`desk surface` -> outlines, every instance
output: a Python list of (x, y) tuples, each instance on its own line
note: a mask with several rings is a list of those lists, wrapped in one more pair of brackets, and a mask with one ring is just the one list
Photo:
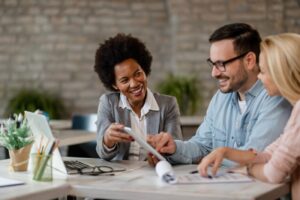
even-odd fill
[(56, 180), (50, 183), (44, 182), (39, 182), (33, 181), (29, 172), (13, 172), (9, 170), (9, 159), (5, 160), (0, 160), (0, 176), (6, 178), (23, 181), (26, 184), (22, 185), (5, 187), (0, 187), (0, 198), (3, 199), (27, 200), (49, 199), (54, 199), (54, 198), (66, 196), (71, 187), (69, 183), (64, 180)]
[[(147, 165), (143, 166), (145, 167), (102, 180), (97, 180), (83, 184), (78, 180), (73, 181), (70, 194), (77, 196), (88, 196), (94, 198), (100, 197), (106, 199), (142, 199), (146, 200), (159, 199), (164, 199), (181, 200), (185, 198), (198, 200), (205, 199), (219, 199), (238, 199), (242, 200), (265, 199), (275, 199), (289, 192), (289, 184), (270, 184), (261, 182), (256, 180), (252, 182), (242, 183), (197, 184), (175, 185), (171, 185), (163, 183), (159, 180), (153, 168)], [(185, 174), (195, 169), (197, 165), (180, 165), (174, 167), (175, 172), (177, 175), (181, 174)]]
[(97, 133), (88, 131), (80, 130), (66, 129), (62, 129), (60, 130), (52, 130), (53, 134), (55, 138), (59, 139), (59, 146), (65, 146), (83, 143), (92, 141), (96, 141), (96, 134)]
[[(128, 170), (113, 176), (81, 176), (77, 175), (69, 176), (67, 180), (57, 179), (50, 183), (41, 183), (32, 181), (29, 172), (8, 172), (7, 166), (9, 160), (2, 160), (0, 163), (0, 173), (2, 177), (17, 179), (25, 181), (25, 185), (0, 188), (0, 194), (1, 198), (10, 199), (48, 199), (63, 196), (68, 194), (77, 196), (86, 197), (110, 199), (171, 199), (177, 200), (186, 198), (191, 199), (215, 199), (238, 199), (242, 200), (265, 199), (275, 199), (289, 192), (289, 188), (288, 184), (269, 184), (258, 181), (243, 183), (211, 184), (169, 185), (161, 182), (155, 173), (154, 168), (149, 167), (147, 163), (134, 161), (121, 162), (121, 164), (128, 168), (133, 169), (132, 166), (139, 166), (132, 170)], [(196, 165), (180, 165), (174, 167), (175, 174), (183, 174), (195, 169)], [(88, 161), (95, 160), (86, 158), (82, 160)]]

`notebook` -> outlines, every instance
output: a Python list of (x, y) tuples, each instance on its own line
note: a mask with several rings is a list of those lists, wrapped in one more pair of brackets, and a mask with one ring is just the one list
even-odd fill
[[(59, 173), (67, 175), (68, 174), (78, 174), (80, 169), (90, 167), (99, 166), (103, 165), (110, 166), (116, 171), (121, 171), (121, 169), (125, 170), (123, 166), (100, 159), (95, 159), (92, 161), (85, 162), (73, 160), (63, 160), (57, 147), (53, 152), (52, 157), (52, 164), (53, 172)], [(45, 142), (49, 140), (55, 140), (46, 117), (43, 115), (25, 111), (25, 115), (28, 121), (28, 124), (32, 132), (35, 139), (35, 143), (31, 149), (31, 153), (37, 153), (37, 146), (40, 146), (41, 141)]]

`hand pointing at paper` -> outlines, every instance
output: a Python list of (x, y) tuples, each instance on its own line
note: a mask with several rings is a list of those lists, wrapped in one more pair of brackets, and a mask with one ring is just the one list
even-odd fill
[[(159, 134), (155, 135), (148, 135), (147, 138), (147, 142), (156, 149), (159, 153), (164, 154), (171, 154), (175, 153), (176, 149), (176, 145), (173, 138), (170, 133), (164, 132), (160, 132)], [(153, 156), (148, 157), (148, 159), (149, 165), (155, 165), (159, 160)]]

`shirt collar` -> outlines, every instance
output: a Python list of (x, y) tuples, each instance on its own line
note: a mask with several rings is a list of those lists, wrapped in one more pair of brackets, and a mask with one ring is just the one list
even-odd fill
[[(246, 101), (246, 102), (250, 99), (248, 98), (253, 98), (260, 94), (260, 93), (264, 88), (262, 82), (258, 79), (252, 87), (245, 93)], [(232, 99), (233, 101), (233, 103), (238, 103), (238, 92), (234, 92), (234, 98)]]
[[(147, 90), (146, 99), (144, 104), (141, 110), (141, 115), (144, 115), (148, 113), (149, 111), (150, 110), (159, 111), (159, 107), (155, 98), (153, 94), (149, 88), (147, 88)], [(132, 109), (128, 101), (127, 100), (126, 96), (121, 93), (120, 92), (120, 96), (119, 107), (120, 107), (124, 109), (132, 110)]]
[(249, 94), (255, 97), (256, 96), (264, 89), (263, 85), (261, 81), (261, 80), (258, 79), (255, 84), (251, 87), (249, 91), (246, 92), (246, 95)]

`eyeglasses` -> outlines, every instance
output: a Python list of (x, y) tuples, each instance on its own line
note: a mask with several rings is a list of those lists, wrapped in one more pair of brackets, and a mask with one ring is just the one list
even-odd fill
[(233, 58), (229, 59), (225, 61), (218, 61), (214, 62), (209, 58), (207, 59), (207, 63), (208, 63), (210, 67), (214, 67), (215, 66), (219, 71), (224, 72), (226, 71), (226, 67), (225, 69), (226, 64), (230, 63), (245, 56), (245, 55), (249, 53), (250, 52), (246, 52)]
[(79, 173), (79, 174), (86, 175), (98, 176), (99, 175), (106, 175), (113, 176), (114, 174), (114, 172), (118, 172), (125, 171), (125, 169), (113, 169), (112, 167), (108, 166), (96, 166), (94, 167), (89, 167), (78, 169), (77, 169)]
[(124, 168), (119, 168), (115, 169), (109, 166), (104, 166), (106, 165), (100, 166), (93, 166), (95, 167), (86, 164), (79, 161), (64, 161), (65, 164), (68, 169), (72, 170), (76, 170), (79, 174), (84, 175), (90, 175), (94, 176), (101, 175), (110, 175), (110, 176), (114, 175), (115, 172), (121, 172), (127, 170)]

